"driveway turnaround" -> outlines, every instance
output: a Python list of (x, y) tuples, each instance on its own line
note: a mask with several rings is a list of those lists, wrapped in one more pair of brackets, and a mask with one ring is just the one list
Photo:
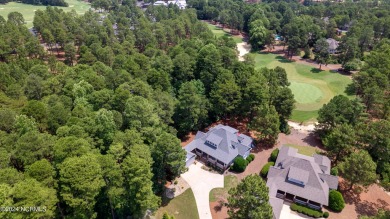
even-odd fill
[(212, 189), (224, 187), (224, 179), (223, 175), (219, 174), (212, 173), (208, 171), (202, 169), (203, 164), (198, 162), (189, 166), (189, 170), (181, 175), (186, 181), (190, 186), (194, 194), (200, 219), (212, 219), (209, 203), (209, 194)]

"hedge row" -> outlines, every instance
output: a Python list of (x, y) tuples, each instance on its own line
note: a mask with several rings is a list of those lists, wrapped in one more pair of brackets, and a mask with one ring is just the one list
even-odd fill
[(250, 154), (246, 159), (249, 163), (253, 161), (255, 157), (255, 155), (254, 154)]
[(276, 149), (272, 151), (270, 158), (270, 161), (275, 162), (276, 162), (277, 157), (278, 157), (279, 150), (277, 147)]
[(328, 212), (323, 213), (322, 211), (312, 209), (305, 206), (300, 205), (295, 203), (294, 203), (290, 205), (291, 210), (292, 210), (306, 215), (311, 217), (318, 218), (330, 216)]
[(245, 160), (243, 157), (239, 157), (235, 158), (233, 163), (232, 170), (234, 171), (241, 172), (245, 171), (246, 168), (248, 164), (254, 160), (255, 156), (254, 154), (250, 154)]
[(273, 162), (269, 162), (265, 165), (264, 166), (261, 171), (260, 174), (262, 177), (267, 177), (268, 172), (271, 166), (274, 166), (275, 163)]

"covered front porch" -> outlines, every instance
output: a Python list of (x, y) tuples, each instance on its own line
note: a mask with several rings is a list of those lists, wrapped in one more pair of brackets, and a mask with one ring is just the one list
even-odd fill
[(322, 205), (319, 203), (306, 199), (296, 195), (279, 190), (277, 190), (276, 197), (281, 199), (299, 204), (304, 205), (308, 207), (313, 209), (320, 210), (322, 209)]
[(227, 169), (228, 165), (221, 161), (206, 153), (197, 148), (191, 152), (197, 155), (197, 158), (204, 162), (205, 164), (216, 167), (223, 170)]

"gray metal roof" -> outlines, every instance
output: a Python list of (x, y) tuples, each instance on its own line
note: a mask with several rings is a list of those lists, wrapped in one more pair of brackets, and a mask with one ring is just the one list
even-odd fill
[[(278, 157), (274, 167), (271, 167), (268, 176), (267, 185), (270, 189), (270, 197), (274, 197), (278, 189), (324, 205), (328, 206), (328, 199), (329, 189), (337, 188), (338, 184), (337, 176), (336, 178), (330, 175), (323, 173), (318, 163), (316, 162), (314, 157), (311, 157), (297, 153), (298, 150), (290, 147), (282, 146), (280, 149)], [(290, 173), (292, 178), (294, 178), (299, 181), (306, 182), (303, 186), (289, 181)]]
[(282, 211), (284, 201), (281, 199), (273, 197), (272, 198), (270, 197), (269, 201), (273, 211), (273, 214), (274, 218), (279, 219), (281, 213), (281, 209)]
[[(239, 134), (237, 130), (228, 126), (218, 125), (212, 128), (206, 133), (201, 132), (199, 131), (196, 135), (194, 140), (185, 147), (186, 151), (190, 152), (196, 148), (225, 163), (225, 164), (229, 164), (235, 158), (239, 155), (242, 156), (248, 151), (251, 150), (252, 141), (250, 137), (242, 134)], [(243, 139), (247, 139), (242, 143), (240, 143), (237, 136), (241, 136)], [(214, 143), (218, 147), (212, 147), (206, 142), (208, 141)]]
[(329, 158), (325, 156), (317, 154), (314, 154), (313, 156), (316, 163), (319, 164), (320, 167), (323, 172), (327, 174), (330, 174), (330, 170), (331, 162)]
[(336, 176), (331, 175), (327, 174), (320, 173), (319, 176), (319, 177), (327, 183), (330, 189), (332, 189), (336, 190), (338, 186), (338, 177)]
[(336, 40), (332, 38), (329, 38), (325, 41), (327, 41), (329, 45), (329, 49), (334, 50), (336, 50), (338, 48), (339, 44)]
[(291, 166), (289, 170), (288, 177), (290, 179), (295, 180), (304, 184), (306, 184), (308, 182), (309, 176), (309, 172), (301, 169), (299, 169), (293, 166)]
[(206, 139), (206, 141), (208, 141), (216, 145), (217, 146), (221, 143), (222, 139), (222, 138), (217, 135), (212, 133), (213, 134), (208, 135)]

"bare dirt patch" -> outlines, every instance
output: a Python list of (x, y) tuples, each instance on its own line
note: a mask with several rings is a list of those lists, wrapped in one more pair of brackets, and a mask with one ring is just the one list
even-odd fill
[(385, 209), (390, 210), (390, 197), (378, 184), (374, 184), (370, 186), (366, 189), (359, 193), (355, 190), (356, 191), (345, 191), (344, 188), (348, 187), (342, 179), (340, 179), (339, 187), (342, 191), (346, 203), (345, 207), (341, 213), (330, 212), (330, 219), (346, 219), (357, 218), (364, 215), (372, 216), (376, 214), (379, 209)]
[(210, 202), (210, 206), (212, 218), (215, 219), (228, 219), (229, 217), (228, 213), (227, 212), (227, 207), (224, 206), (222, 202), (217, 201), (215, 202)]

